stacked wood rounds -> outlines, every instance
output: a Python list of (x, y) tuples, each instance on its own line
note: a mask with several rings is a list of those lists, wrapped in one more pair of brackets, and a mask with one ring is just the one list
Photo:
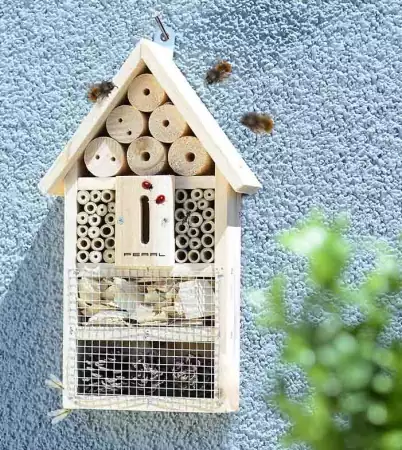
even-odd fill
[(159, 107), (150, 115), (149, 122), (149, 130), (153, 137), (164, 143), (172, 143), (182, 136), (189, 134), (190, 130), (186, 122), (175, 106), (169, 103)]
[(129, 103), (144, 112), (152, 112), (159, 106), (166, 102), (168, 98), (166, 93), (153, 75), (148, 73), (137, 76), (130, 85), (127, 92)]
[(165, 91), (152, 74), (145, 73), (134, 78), (129, 87), (127, 93), (128, 104), (123, 104), (115, 108), (107, 117), (105, 126), (108, 136), (97, 137), (89, 143), (85, 150), (84, 161), (90, 173), (97, 177), (111, 177), (132, 172), (137, 175), (153, 175), (173, 173), (184, 176), (192, 176), (212, 174), (214, 165), (211, 158), (198, 139), (194, 136), (185, 119), (170, 101)]
[(122, 146), (115, 140), (109, 137), (98, 137), (90, 142), (84, 153), (84, 162), (89, 171), (96, 177), (110, 177), (122, 174), (125, 170), (127, 166), (125, 152)]
[(211, 172), (213, 165), (213, 161), (200, 142), (195, 136), (186, 136), (178, 139), (171, 145), (169, 152), (169, 164), (175, 173), (185, 176), (190, 176), (203, 175)]
[(145, 136), (135, 140), (135, 141), (131, 143), (128, 149), (127, 154), (128, 165), (135, 174), (140, 175), (156, 175), (165, 172), (168, 167), (168, 151), (165, 145), (154, 138), (149, 136)]
[(106, 126), (109, 135), (120, 143), (124, 144), (128, 144), (132, 142), (141, 135), (144, 134), (147, 128), (147, 117), (135, 107), (128, 105), (121, 105), (113, 110), (111, 114), (107, 117)]

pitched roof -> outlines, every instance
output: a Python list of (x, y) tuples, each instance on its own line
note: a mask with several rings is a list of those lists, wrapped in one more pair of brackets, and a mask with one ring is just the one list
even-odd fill
[(90, 141), (95, 138), (103, 126), (110, 112), (121, 103), (132, 80), (148, 67), (212, 158), (221, 172), (235, 191), (250, 194), (256, 192), (261, 186), (256, 177), (237, 151), (221, 128), (197, 95), (173, 61), (171, 51), (160, 45), (143, 38), (124, 63), (113, 79), (114, 84), (118, 87), (105, 99), (95, 104), (81, 123), (73, 136), (40, 182), (39, 187), (42, 192), (57, 195), (64, 195), (64, 179), (68, 172), (82, 155)]

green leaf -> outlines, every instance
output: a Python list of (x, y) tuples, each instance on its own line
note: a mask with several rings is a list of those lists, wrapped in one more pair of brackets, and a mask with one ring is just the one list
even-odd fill
[(388, 412), (386, 406), (382, 403), (373, 403), (369, 405), (367, 412), (367, 417), (370, 422), (375, 425), (382, 425), (386, 423), (388, 416)]
[(284, 295), (286, 282), (284, 278), (279, 276), (273, 279), (270, 289), (266, 291), (264, 304), (265, 306), (265, 313), (259, 317), (258, 324), (264, 326), (271, 328), (287, 329), (287, 325)]

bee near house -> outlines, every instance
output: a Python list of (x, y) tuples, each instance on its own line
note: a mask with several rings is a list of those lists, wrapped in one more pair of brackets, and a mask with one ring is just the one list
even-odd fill
[(232, 71), (232, 66), (229, 62), (225, 61), (220, 61), (217, 63), (211, 68), (207, 71), (206, 78), (205, 77), (207, 85), (208, 84), (212, 84), (220, 82), (227, 78), (231, 75)]
[(255, 133), (272, 133), (274, 126), (274, 121), (271, 116), (265, 114), (261, 114), (253, 112), (243, 115), (240, 121), (241, 123)]
[(102, 82), (92, 84), (89, 88), (87, 94), (88, 100), (94, 103), (99, 99), (100, 100), (101, 100), (109, 96), (110, 94), (116, 86), (115, 85), (112, 81), (100, 81)]

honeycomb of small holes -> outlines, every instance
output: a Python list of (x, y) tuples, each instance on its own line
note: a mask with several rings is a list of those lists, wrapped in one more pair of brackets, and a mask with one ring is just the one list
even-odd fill
[[(102, 263), (114, 263), (115, 239), (115, 190), (81, 190), (77, 192), (77, 212), (76, 229), (77, 239), (76, 243), (77, 263), (89, 263), (93, 262)], [(94, 252), (100, 252), (101, 256), (98, 261), (91, 261)]]
[[(215, 206), (214, 189), (176, 189), (175, 214), (175, 259), (176, 263), (200, 263), (204, 262), (213, 263), (215, 258), (214, 254), (215, 244)], [(194, 191), (202, 191), (202, 197), (197, 200), (194, 197)], [(202, 260), (202, 252), (208, 252), (209, 259), (205, 261)], [(200, 255), (200, 260), (192, 260), (192, 255), (197, 256), (197, 251)], [(180, 192), (185, 192), (184, 196), (186, 200), (178, 197)], [(206, 195), (212, 191), (213, 193), (212, 199)], [(201, 210), (199, 201), (204, 202)], [(204, 212), (208, 212), (212, 216), (208, 217)]]

